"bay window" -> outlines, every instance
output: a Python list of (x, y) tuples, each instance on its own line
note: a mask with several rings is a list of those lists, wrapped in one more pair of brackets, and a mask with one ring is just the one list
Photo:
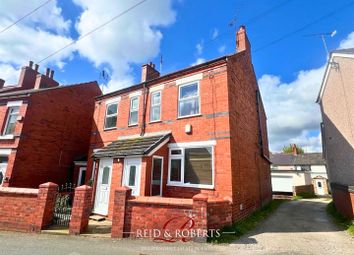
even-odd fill
[(117, 117), (118, 103), (111, 103), (106, 106), (106, 112), (104, 125), (104, 129), (111, 129), (116, 127), (117, 121)]
[(191, 84), (182, 85), (179, 87), (178, 108), (178, 117), (186, 117), (200, 114), (200, 107), (199, 88), (199, 84), (200, 83), (196, 82)]
[(19, 106), (12, 106), (14, 107), (10, 107), (9, 106), (7, 119), (6, 124), (4, 130), (4, 135), (11, 135), (14, 133), (15, 129), (15, 127), (19, 113)]
[(197, 146), (190, 146), (177, 148), (175, 147), (170, 148), (169, 159), (169, 167), (168, 184), (171, 185), (191, 187), (209, 188), (213, 187), (214, 162), (213, 161), (213, 146), (209, 146), (207, 144), (204, 146), (201, 145)]

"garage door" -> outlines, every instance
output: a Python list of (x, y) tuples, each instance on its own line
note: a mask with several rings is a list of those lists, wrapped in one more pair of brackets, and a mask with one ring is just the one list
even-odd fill
[(272, 176), (272, 186), (273, 192), (293, 192), (293, 177), (291, 176)]

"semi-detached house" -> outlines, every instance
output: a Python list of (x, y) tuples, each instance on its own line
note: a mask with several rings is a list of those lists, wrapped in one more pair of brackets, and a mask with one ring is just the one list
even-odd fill
[[(94, 114), (94, 124), (90, 144), (89, 158), (87, 166), (87, 182), (91, 178), (94, 184), (93, 213), (114, 218), (116, 208), (114, 199), (116, 190), (123, 186), (129, 187), (131, 191), (123, 217), (118, 217), (130, 232), (142, 227), (147, 228), (161, 224), (167, 216), (165, 205), (178, 204), (187, 207), (194, 196), (202, 194), (208, 200), (208, 227), (226, 225), (248, 215), (271, 200), (271, 188), (270, 167), (265, 112), (251, 60), (251, 50), (244, 26), (237, 31), (237, 53), (225, 56), (169, 74), (161, 76), (152, 63), (143, 66), (141, 83), (131, 87), (100, 96), (96, 100)], [(157, 208), (153, 209), (147, 205), (153, 202)]]
[(15, 187), (37, 188), (41, 183), (52, 182), (60, 185), (67, 182), (71, 182), (74, 168), (74, 160), (86, 155), (88, 150), (94, 105), (94, 98), (102, 93), (96, 82), (92, 82), (62, 86), (54, 79), (54, 71), (47, 69), (45, 74), (38, 73), (38, 66), (30, 61), (29, 65), (22, 67), (18, 83), (14, 85), (5, 85), (5, 81), (0, 78), (0, 186)]

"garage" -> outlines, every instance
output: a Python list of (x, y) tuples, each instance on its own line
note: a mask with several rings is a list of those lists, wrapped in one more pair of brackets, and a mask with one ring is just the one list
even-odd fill
[(291, 176), (272, 176), (272, 186), (273, 192), (293, 192), (293, 177)]

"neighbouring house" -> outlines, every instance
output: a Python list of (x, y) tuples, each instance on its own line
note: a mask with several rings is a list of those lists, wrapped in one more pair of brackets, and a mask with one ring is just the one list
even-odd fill
[(96, 82), (92, 82), (61, 86), (53, 79), (54, 71), (47, 68), (45, 75), (38, 73), (38, 65), (33, 66), (33, 62), (30, 61), (29, 66), (22, 67), (18, 84), (11, 86), (4, 86), (5, 81), (0, 79), (0, 121), (1, 125), (0, 146), (0, 185), (14, 187), (38, 188), (40, 184), (51, 181), (60, 184), (71, 182), (75, 159), (86, 154), (89, 147), (90, 134), (92, 125), (92, 117), (94, 109), (94, 97), (101, 95), (101, 91)]
[[(166, 219), (179, 213), (183, 215), (192, 204), (192, 199), (201, 194), (208, 200), (208, 227), (227, 225), (248, 215), (271, 200), (270, 166), (266, 125), (266, 117), (260, 93), (251, 60), (251, 50), (244, 26), (237, 31), (237, 53), (219, 58), (162, 76), (152, 63), (143, 65), (141, 82), (137, 85), (97, 97), (95, 107), (91, 144), (86, 173), (86, 180), (93, 179), (95, 192), (93, 213), (113, 219), (119, 219), (124, 229), (129, 229), (131, 233), (138, 228), (157, 228), (156, 224), (162, 225)], [(126, 205), (120, 204), (116, 190), (123, 186), (129, 187), (132, 197), (128, 196)]]
[(321, 126), (323, 150), (327, 165), (332, 194), (336, 208), (343, 214), (350, 218), (354, 218), (354, 107), (354, 78), (353, 74), (354, 66), (354, 48), (350, 49), (346, 49), (336, 50), (331, 53), (325, 72), (317, 102), (320, 106), (322, 115), (322, 122)]
[(310, 153), (298, 154), (294, 143), (293, 148), (293, 153), (279, 153), (271, 154), (270, 157), (272, 163), (271, 167), (272, 189), (274, 193), (290, 193), (297, 194), (303, 192), (314, 193), (318, 195), (326, 195), (329, 193), (328, 184), (328, 180), (326, 168), (326, 163), (323, 157), (322, 153)]

